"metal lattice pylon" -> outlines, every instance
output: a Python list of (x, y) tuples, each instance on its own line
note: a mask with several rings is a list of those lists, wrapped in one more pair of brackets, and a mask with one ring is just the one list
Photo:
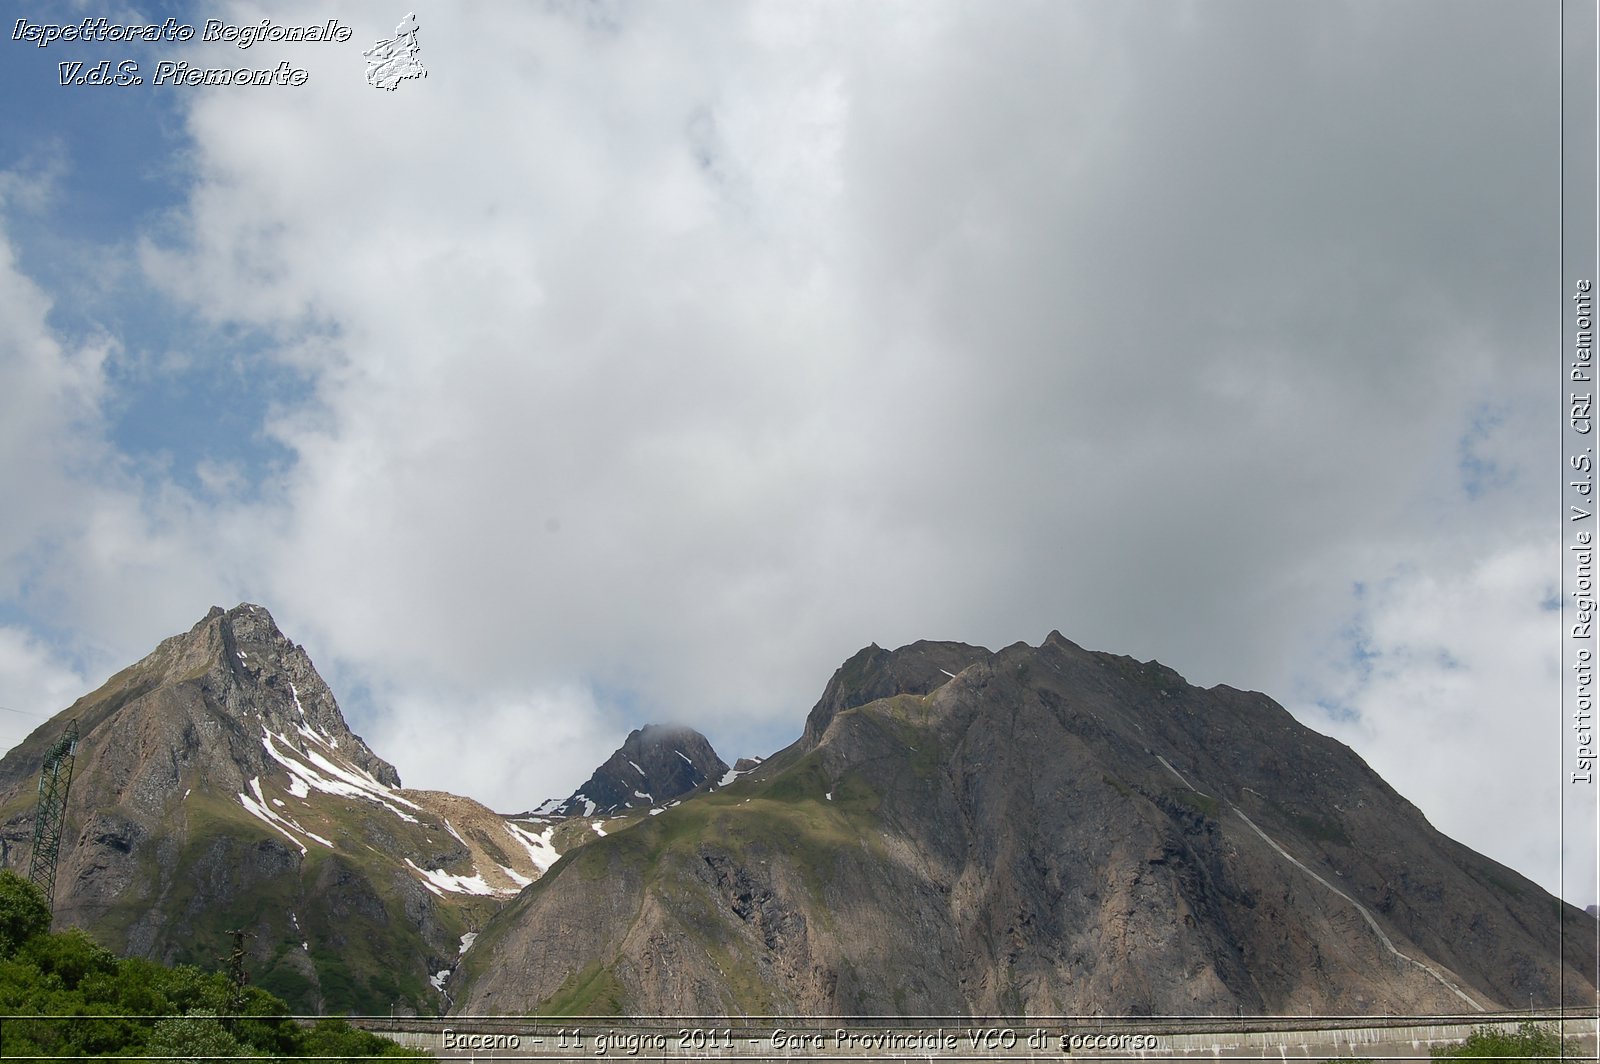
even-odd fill
[(62, 736), (48, 751), (40, 774), (38, 806), (35, 821), (29, 879), (43, 891), (53, 910), (53, 896), (67, 797), (73, 772), (78, 735), (77, 721), (69, 721)]

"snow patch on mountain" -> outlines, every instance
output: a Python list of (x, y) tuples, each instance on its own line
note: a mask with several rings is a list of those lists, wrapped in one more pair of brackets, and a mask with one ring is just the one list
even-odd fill
[[(240, 792), (238, 796), (243, 808), (290, 839), (304, 856), (308, 851), (296, 832), (332, 849), (336, 847), (331, 841), (306, 829), (293, 819), (282, 816), (272, 809), (263, 793), (259, 777), (252, 777), (248, 785), (254, 797)], [(283, 802), (272, 798), (272, 802), (282, 806)]]
[(561, 856), (552, 843), (554, 826), (548, 826), (539, 834), (532, 833), (508, 821), (505, 826), (512, 838), (524, 847), (534, 865), (541, 875)]
[(416, 865), (410, 858), (406, 858), (405, 863), (423, 878), (424, 884), (437, 893), (445, 891), (484, 896), (491, 896), (496, 894), (515, 893), (515, 891), (497, 890), (489, 886), (480, 873), (470, 876), (457, 875), (436, 869), (424, 869)]
[(243, 792), (238, 793), (237, 797), (245, 809), (270, 827), (284, 835), (299, 849), (303, 856), (308, 852), (306, 846), (287, 829), (287, 823), (270, 809), (261, 795), (259, 777), (253, 777), (249, 784), (256, 796), (255, 800)]
[(525, 876), (506, 866), (497, 864), (497, 867), (510, 879), (517, 884), (519, 888), (528, 886), (534, 882), (534, 878)]
[[(291, 777), (290, 793), (302, 798), (312, 789), (339, 796), (360, 798), (378, 803), (408, 822), (419, 823), (418, 819), (401, 809), (396, 803), (420, 810), (419, 806), (390, 789), (363, 770), (338, 765), (315, 749), (296, 751), (288, 738), (263, 726), (263, 745), (268, 755), (285, 767)], [(299, 753), (309, 761), (309, 765), (290, 754)]]

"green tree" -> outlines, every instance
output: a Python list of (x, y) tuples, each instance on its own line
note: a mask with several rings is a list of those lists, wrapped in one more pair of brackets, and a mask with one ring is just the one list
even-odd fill
[[(379, 1056), (427, 1056), (353, 1027), (341, 1019), (324, 1019), (308, 1030), (291, 1020), (285, 1001), (257, 987), (235, 988), (226, 975), (186, 965), (170, 968), (141, 959), (119, 959), (78, 930), (49, 934), (48, 913), (27, 881), (0, 873), (0, 921), (7, 929), (9, 948), (0, 958), (0, 1057), (146, 1056), (170, 1061), (240, 1057), (322, 1058), (330, 1064)], [(237, 1014), (223, 1014), (232, 1002)]]
[(0, 871), (0, 959), (10, 958), (27, 942), (48, 932), (51, 921), (51, 913), (47, 900), (37, 886), (8, 870)]
[(48, 985), (75, 992), (86, 978), (92, 975), (110, 975), (118, 970), (118, 961), (114, 954), (96, 943), (80, 929), (74, 928), (62, 933), (39, 935), (28, 941), (20, 951), (19, 958), (33, 963), (43, 975)]
[(241, 1057), (250, 1053), (212, 1012), (195, 1012), (185, 1015), (163, 1019), (156, 1023), (148, 1045), (148, 1054), (154, 1058), (175, 1063), (186, 1059)]

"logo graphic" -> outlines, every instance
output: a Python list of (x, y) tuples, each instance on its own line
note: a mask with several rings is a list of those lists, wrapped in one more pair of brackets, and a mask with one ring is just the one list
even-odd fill
[(394, 91), (401, 81), (412, 78), (425, 78), (428, 72), (416, 58), (419, 47), (417, 42), (418, 26), (415, 13), (408, 13), (397, 26), (394, 38), (380, 40), (362, 54), (367, 58), (366, 82), (376, 88)]

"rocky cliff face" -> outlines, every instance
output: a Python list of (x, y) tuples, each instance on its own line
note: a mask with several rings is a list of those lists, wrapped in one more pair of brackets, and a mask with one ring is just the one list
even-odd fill
[(243, 605), (227, 611), (215, 608), (187, 634), (175, 637), (37, 730), (0, 762), (0, 862), (26, 874), (41, 759), (68, 719), (77, 719), (81, 736), (66, 815), (56, 894), (57, 925), (86, 927), (104, 944), (126, 954), (212, 966), (228, 951), (227, 930), (247, 929), (252, 979), (303, 1009), (381, 1012), (396, 1007), (436, 1013), (445, 1003), (438, 990), (460, 954), (462, 935), (481, 925), (501, 900), (535, 879), (556, 857), (547, 828), (510, 821), (465, 798), (401, 789), (398, 773), (347, 727), (334, 698), (302, 648), (289, 641), (260, 606)]
[(1467, 1012), (1528, 1003), (1594, 999), (1593, 920), (1515, 873), (1443, 837), (1345, 746), (1306, 729), (1267, 697), (1222, 686), (1201, 691), (1162, 665), (1086, 651), (1054, 633), (1038, 649), (1019, 644), (999, 652), (944, 642), (861, 651), (833, 676), (798, 742), (729, 786), (635, 821), (567, 856), (491, 921), (464, 963), (458, 1005), (466, 1012), (1088, 1014)]

